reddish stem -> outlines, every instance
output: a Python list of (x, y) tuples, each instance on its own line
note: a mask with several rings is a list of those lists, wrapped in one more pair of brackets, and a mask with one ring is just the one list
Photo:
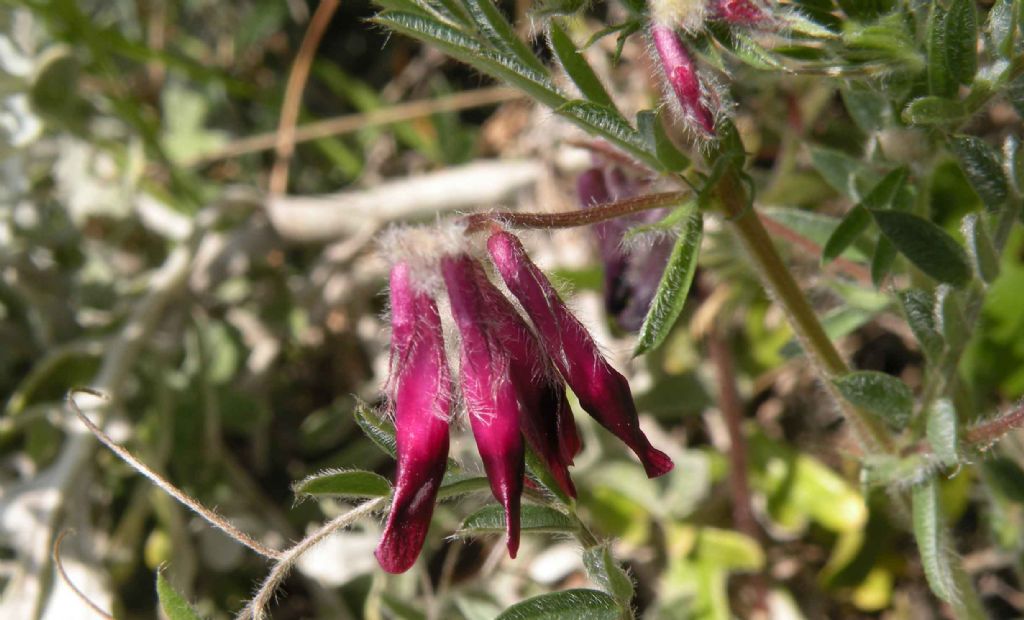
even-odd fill
[(486, 229), (492, 224), (497, 223), (513, 228), (552, 229), (577, 227), (596, 223), (644, 211), (680, 205), (689, 196), (689, 192), (667, 192), (641, 196), (621, 201), (605, 204), (582, 210), (548, 214), (542, 213), (498, 212), (474, 213), (464, 217), (467, 227), (467, 232), (475, 232)]
[(1006, 414), (972, 427), (965, 432), (964, 439), (970, 445), (985, 447), (992, 444), (1006, 434), (1015, 429), (1024, 426), (1024, 406), (1021, 406)]

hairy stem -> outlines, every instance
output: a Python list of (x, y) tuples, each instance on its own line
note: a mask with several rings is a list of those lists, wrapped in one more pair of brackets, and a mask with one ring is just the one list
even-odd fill
[(264, 557), (275, 559), (283, 558), (283, 553), (267, 547), (234, 526), (223, 517), (200, 503), (176, 487), (141, 461), (130, 452), (117, 443), (85, 415), (75, 400), (78, 394), (85, 393), (102, 398), (107, 398), (106, 394), (90, 389), (80, 388), (68, 394), (67, 402), (71, 410), (96, 438), (126, 463), (149, 480), (166, 493), (170, 495), (233, 539)]
[(891, 452), (895, 449), (893, 439), (880, 422), (852, 405), (839, 394), (831, 380), (848, 372), (849, 368), (827, 335), (816, 314), (779, 254), (756, 212), (749, 205), (738, 175), (733, 169), (724, 173), (716, 189), (717, 206), (728, 219), (758, 268), (769, 292), (784, 308), (798, 339), (819, 373), (825, 388), (835, 400), (855, 430), (857, 436), (867, 450)]
[(592, 224), (640, 212), (679, 205), (691, 195), (687, 192), (667, 192), (647, 195), (593, 207), (589, 209), (549, 214), (540, 213), (500, 212), (476, 213), (465, 216), (464, 220), (467, 225), (467, 232), (474, 232), (485, 229), (492, 224), (501, 224), (514, 228), (550, 229), (576, 227)]
[(238, 616), (238, 620), (249, 618), (253, 620), (264, 620), (266, 616), (266, 608), (277, 589), (302, 555), (334, 532), (349, 526), (362, 518), (371, 514), (385, 503), (385, 498), (378, 498), (364, 503), (348, 512), (333, 519), (322, 526), (317, 530), (285, 551), (261, 585), (258, 591), (251, 601)]

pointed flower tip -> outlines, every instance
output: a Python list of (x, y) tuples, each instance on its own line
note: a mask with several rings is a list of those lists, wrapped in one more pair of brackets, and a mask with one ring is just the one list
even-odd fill
[(650, 478), (655, 478), (668, 473), (674, 469), (674, 463), (668, 455), (650, 445), (643, 453), (641, 460), (647, 476)]

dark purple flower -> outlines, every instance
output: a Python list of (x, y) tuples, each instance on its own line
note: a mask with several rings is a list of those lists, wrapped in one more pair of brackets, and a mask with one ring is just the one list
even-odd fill
[[(631, 227), (656, 222), (667, 214), (668, 210), (659, 209), (603, 221), (593, 225), (604, 270), (605, 310), (623, 330), (634, 332), (640, 329), (658, 287), (661, 276), (673, 248), (673, 240), (667, 236), (660, 236), (631, 248), (624, 247), (625, 236)], [(634, 197), (642, 191), (641, 182), (627, 177), (617, 166), (594, 167), (582, 173), (577, 180), (577, 190), (580, 203), (583, 208)]]
[(442, 273), (450, 301), (452, 313), (460, 334), (460, 368), (462, 393), (474, 436), (494, 497), (505, 508), (507, 547), (511, 557), (516, 557), (519, 543), (520, 501), (524, 477), (524, 449), (521, 432), (521, 417), (515, 382), (511, 378), (511, 359), (492, 320), (495, 311), (490, 299), (481, 289), (480, 267), (470, 256), (463, 254), (444, 257), (441, 262)]
[(628, 383), (607, 361), (586, 329), (564, 304), (546, 277), (529, 258), (518, 239), (506, 231), (500, 230), (490, 235), (488, 246), (493, 263), (511, 292), (519, 301), (532, 321), (554, 364), (578, 398), (583, 409), (630, 447), (640, 459), (649, 477), (659, 476), (671, 470), (673, 465), (669, 457), (652, 446), (640, 428), (637, 414)]
[(451, 401), (451, 378), (448, 368), (439, 314), (435, 303), (430, 296), (413, 288), (406, 263), (398, 263), (391, 269), (390, 296), (392, 323), (390, 394), (395, 410), (397, 454), (397, 477), (391, 507), (382, 538), (374, 554), (385, 571), (403, 573), (413, 565), (421, 550), (429, 527), (437, 492), (445, 472), (449, 444), (448, 423)]
[(708, 107), (704, 97), (704, 90), (695, 64), (689, 53), (672, 27), (656, 23), (651, 26), (651, 35), (665, 75), (680, 105), (684, 118), (688, 125), (695, 128), (707, 137), (714, 137), (714, 116)]

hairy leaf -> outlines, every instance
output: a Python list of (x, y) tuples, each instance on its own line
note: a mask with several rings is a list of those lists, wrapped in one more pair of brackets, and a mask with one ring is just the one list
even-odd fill
[(958, 450), (959, 437), (958, 432), (958, 422), (956, 410), (948, 399), (943, 398), (935, 401), (929, 409), (927, 415), (926, 433), (933, 452), (940, 462), (945, 465), (951, 465), (957, 463), (959, 459)]
[(964, 173), (979, 196), (989, 209), (998, 209), (1008, 198), (1008, 186), (998, 154), (989, 145), (979, 138), (972, 136), (959, 135), (949, 138), (949, 147), (956, 156)]
[(518, 603), (505, 610), (496, 620), (619, 620), (623, 611), (613, 597), (603, 592), (589, 589), (572, 589), (538, 596)]
[(971, 278), (971, 269), (965, 251), (948, 233), (930, 221), (910, 213), (899, 211), (875, 209), (871, 212), (884, 235), (889, 238), (900, 252), (925, 273), (939, 281), (959, 286), (965, 285)]
[(914, 487), (912, 493), (913, 529), (927, 580), (934, 594), (943, 600), (952, 603), (957, 602), (957, 592), (948, 543), (944, 535), (945, 527), (939, 497), (937, 481), (931, 479)]
[(972, 260), (977, 275), (985, 282), (990, 284), (998, 277), (1000, 268), (999, 259), (992, 240), (980, 215), (976, 214), (970, 214), (963, 219), (962, 230), (967, 243), (968, 252)]
[(161, 610), (169, 620), (200, 620), (201, 616), (194, 610), (181, 594), (178, 593), (167, 581), (161, 572), (157, 571), (156, 587)]
[(600, 545), (584, 550), (583, 559), (587, 572), (588, 577), (608, 593), (615, 597), (617, 601), (624, 606), (629, 606), (634, 594), (634, 586), (632, 580), (623, 568), (618, 565), (608, 545)]
[(911, 417), (913, 406), (913, 397), (908, 387), (896, 377), (875, 371), (854, 371), (836, 379), (834, 383), (844, 398), (853, 404), (875, 415), (897, 430), (905, 428)]
[[(521, 510), (521, 529), (523, 533), (567, 533), (576, 531), (576, 526), (572, 519), (563, 513), (548, 507), (531, 504), (523, 504)], [(496, 504), (489, 504), (466, 518), (463, 522), (458, 533), (463, 536), (497, 533), (504, 533), (506, 529), (504, 508)]]
[(310, 476), (293, 484), (292, 489), (296, 495), (326, 495), (355, 498), (378, 497), (384, 497), (390, 494), (391, 488), (387, 479), (373, 472), (358, 470), (341, 471), (337, 470), (328, 470)]
[(568, 76), (587, 100), (615, 109), (611, 98), (601, 82), (587, 61), (557, 20), (552, 19), (549, 23), (549, 38), (550, 46), (556, 57)]
[(703, 216), (698, 212), (689, 216), (662, 275), (657, 291), (641, 327), (634, 354), (639, 355), (658, 347), (665, 339), (681, 313), (693, 281), (703, 236)]

